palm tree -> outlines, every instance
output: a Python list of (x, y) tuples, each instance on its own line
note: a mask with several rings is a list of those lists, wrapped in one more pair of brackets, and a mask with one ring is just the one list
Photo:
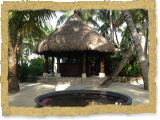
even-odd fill
[[(148, 58), (148, 53), (147, 55), (148, 45), (148, 40), (149, 42), (148, 33), (149, 33), (147, 28), (146, 32), (146, 36), (145, 34), (146, 38), (144, 50), (144, 53), (146, 57), (147, 60)], [(146, 20), (148, 20), (148, 12), (144, 11), (142, 11), (146, 14), (145, 15)]]
[(55, 29), (62, 24), (72, 15), (73, 15), (74, 12), (72, 10), (70, 11), (59, 11), (64, 14), (61, 16), (60, 17), (57, 22), (56, 27)]
[(146, 31), (146, 38), (144, 50), (144, 53), (146, 57), (147, 60), (149, 58), (146, 56), (148, 56), (147, 52), (148, 48), (148, 40), (149, 42), (148, 37), (148, 28)]
[[(137, 30), (138, 32), (141, 29), (147, 18), (147, 16), (148, 12), (146, 10), (140, 9), (136, 9), (134, 10), (129, 10), (130, 13), (132, 17), (134, 23)], [(127, 26), (123, 28), (124, 30), (122, 31), (122, 28), (118, 26), (118, 31), (122, 32), (121, 34), (122, 38), (120, 45), (119, 47), (117, 43), (117, 45), (119, 48), (118, 52), (119, 50), (120, 52), (120, 50), (124, 52), (122, 53), (126, 53), (129, 47), (129, 43), (130, 45), (133, 40), (132, 37), (130, 33), (129, 27)], [(124, 18), (122, 14), (120, 14), (118, 21), (117, 19), (113, 19), (113, 25), (114, 27), (114, 23), (121, 23), (118, 25), (122, 25), (125, 21)], [(113, 11), (113, 18), (117, 16), (115, 15), (114, 14), (116, 14), (116, 10), (115, 12)], [(145, 36), (146, 36), (145, 32), (144, 35)], [(117, 21), (114, 21), (115, 20)], [(141, 38), (140, 39), (141, 41)]]
[(123, 14), (125, 19), (127, 23), (128, 28), (129, 27), (133, 40), (133, 41), (135, 45), (137, 55), (139, 59), (140, 66), (142, 73), (144, 84), (144, 89), (147, 90), (148, 90), (148, 64), (147, 62), (143, 51), (142, 48), (139, 38), (138, 33), (137, 35), (137, 31), (135, 27), (131, 16), (129, 12), (130, 11), (124, 10), (123, 9), (122, 14)]
[(100, 30), (102, 35), (107, 39), (108, 39), (108, 30), (110, 26), (109, 21), (109, 11), (107, 10), (97, 10), (95, 14), (96, 16), (95, 20), (98, 21), (104, 22), (103, 23), (103, 25), (102, 26), (97, 29)]
[(9, 21), (8, 25), (9, 35), (9, 48), (10, 52), (9, 61), (9, 77), (8, 92), (11, 93), (18, 92), (19, 90), (19, 85), (17, 81), (17, 49), (18, 47), (20, 52), (20, 48), (19, 48), (22, 44), (22, 38), (24, 34), (28, 31), (30, 31), (32, 35), (36, 34), (40, 34), (38, 35), (40, 36), (44, 34), (39, 33), (40, 31), (37, 26), (42, 26), (42, 21), (46, 20), (52, 17), (56, 13), (53, 11), (48, 10), (44, 10), (32, 11), (29, 10), (25, 11), (9, 11)]
[[(118, 66), (110, 76), (110, 77), (106, 79), (108, 80), (106, 80), (101, 84), (99, 85), (100, 89), (102, 87), (108, 87), (113, 81), (118, 74), (119, 74), (123, 67), (125, 65), (132, 54), (133, 52), (134, 54), (135, 46), (133, 42), (130, 46), (129, 50), (128, 51), (125, 55), (123, 59), (121, 61)], [(144, 33), (148, 28), (149, 24), (149, 22), (147, 19), (146, 22), (143, 26), (141, 30), (139, 31), (138, 38), (141, 39), (141, 38)], [(148, 80), (147, 83), (144, 83), (144, 89), (146, 89), (147, 91), (148, 87)], [(156, 1), (156, 7), (155, 5), (156, 9), (156, 15), (158, 11), (158, 6)], [(145, 63), (146, 65), (146, 62)]]
[[(101, 87), (107, 87), (112, 83), (115, 78), (120, 72), (124, 66), (127, 62), (128, 60), (134, 52), (135, 50), (135, 46), (133, 42), (130, 46), (129, 50), (128, 51), (125, 55), (123, 59), (121, 61), (117, 67), (110, 76), (110, 77), (106, 79), (108, 80), (106, 80), (100, 85), (98, 86)], [(139, 37), (140, 39), (142, 35), (148, 27), (149, 23), (148, 20), (143, 27), (139, 32)], [(146, 85), (145, 83), (144, 87), (147, 91)]]
[[(120, 28), (124, 22), (123, 16), (122, 15), (120, 11), (118, 10), (113, 10), (112, 15), (112, 20), (113, 28), (113, 32), (115, 32), (116, 42), (117, 40), (117, 45), (120, 49), (120, 44), (118, 40), (117, 34), (117, 30), (119, 33), (119, 31), (122, 32), (120, 29)], [(117, 29), (118, 27), (118, 30)]]
[(59, 11), (65, 13), (61, 16), (60, 17), (57, 22), (56, 29), (57, 27), (58, 26), (64, 23), (70, 16), (74, 14), (78, 14), (79, 16), (83, 21), (84, 22), (87, 24), (91, 24), (95, 27), (98, 27), (99, 29), (99, 26), (97, 22), (93, 19), (94, 14), (95, 16), (96, 11), (94, 10), (88, 10), (78, 9), (80, 10), (76, 10), (72, 11), (73, 10), (69, 11)]
[[(114, 30), (113, 35), (114, 35), (114, 31), (115, 33), (117, 43), (118, 47), (120, 45), (118, 41), (117, 33), (116, 32), (116, 28), (117, 24), (115, 20), (117, 20), (117, 15), (115, 15), (116, 19), (112, 19), (113, 28), (113, 32)], [(116, 13), (117, 13), (117, 12), (116, 11)], [(112, 17), (113, 17), (113, 16), (112, 15)], [(114, 36), (113, 36), (113, 37), (114, 37)]]
[[(123, 16), (121, 15), (119, 10), (115, 10), (111, 11), (109, 10), (105, 10), (101, 9), (103, 10), (96, 10), (96, 15), (95, 13), (96, 17), (95, 20), (98, 21), (104, 22), (102, 23), (104, 24), (100, 27), (99, 28), (98, 30), (100, 30), (102, 35), (107, 39), (109, 39), (114, 43), (117, 44), (118, 48), (119, 46), (120, 48), (117, 36), (117, 31), (119, 31), (121, 30), (119, 29), (120, 27), (124, 22)], [(114, 31), (115, 33), (117, 43), (116, 41), (116, 43), (112, 41), (114, 41)], [(107, 38), (108, 34), (108, 30), (110, 29), (110, 38), (108, 36)], [(117, 29), (118, 27), (118, 30)]]
[[(25, 54), (23, 53), (26, 53), (25, 56), (23, 55), (24, 56), (24, 60), (23, 60), (24, 62), (30, 58), (28, 58), (29, 56), (33, 51), (33, 49), (36, 43), (41, 39), (43, 39), (35, 34), (32, 35), (31, 32), (26, 32), (24, 35), (23, 43), (22, 47), (23, 45), (21, 52), (21, 53)], [(39, 27), (39, 28), (44, 35), (45, 38), (47, 36), (54, 31), (54, 29), (52, 25), (51, 24), (47, 22), (43, 22), (43, 27)]]
[[(145, 23), (145, 21), (147, 18), (147, 11), (142, 9), (137, 9), (133, 10), (129, 10), (130, 13), (132, 17), (134, 23), (137, 30), (138, 31), (142, 28), (144, 23)], [(121, 42), (122, 44), (123, 40), (127, 39), (131, 40), (129, 42), (133, 41), (131, 39), (132, 37), (130, 33), (129, 27), (127, 27), (129, 26), (125, 27), (121, 35), (122, 37), (122, 41)], [(118, 19), (118, 21), (121, 21), (121, 24), (125, 22), (123, 15), (121, 13), (121, 19)], [(123, 16), (123, 20), (122, 18)], [(140, 39), (141, 41), (141, 38)]]

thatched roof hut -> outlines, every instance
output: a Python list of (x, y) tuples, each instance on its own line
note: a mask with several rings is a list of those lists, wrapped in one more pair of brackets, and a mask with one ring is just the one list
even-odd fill
[(107, 40), (101, 35), (97, 32), (82, 21), (80, 17), (76, 14), (74, 14), (67, 20), (65, 24), (60, 27), (53, 32), (42, 40), (38, 42), (34, 48), (33, 52), (37, 54), (39, 54), (43, 55), (47, 52), (49, 51), (52, 52), (59, 52), (76, 51), (81, 51), (92, 50), (102, 52), (107, 52), (113, 54), (115, 53), (115, 48), (113, 44), (109, 41)]

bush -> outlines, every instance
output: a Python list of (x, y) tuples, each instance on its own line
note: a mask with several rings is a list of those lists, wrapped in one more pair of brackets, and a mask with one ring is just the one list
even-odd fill
[(120, 73), (121, 74), (125, 76), (129, 76), (131, 74), (129, 74), (132, 68), (131, 64), (128, 63), (130, 62), (127, 62), (122, 69)]
[(29, 74), (32, 74), (34, 76), (41, 76), (43, 74), (44, 64), (44, 60), (40, 58), (36, 58), (38, 59), (32, 59), (28, 62), (30, 63), (29, 68)]
[(105, 69), (105, 74), (110, 75), (117, 67), (122, 58), (121, 56), (116, 55), (112, 56), (109, 55), (105, 56), (105, 61), (104, 59), (105, 67), (104, 65)]
[[(141, 73), (141, 71), (138, 59), (136, 53), (134, 53), (129, 60), (124, 66), (120, 73), (119, 74), (120, 76), (124, 76), (135, 77), (143, 75)], [(109, 56), (106, 60), (106, 64), (108, 64), (106, 68), (105, 66), (105, 70), (109, 71), (107, 73), (111, 74), (117, 67), (118, 66), (120, 62), (123, 58), (125, 54), (124, 54), (122, 58), (121, 56), (117, 54), (113, 56), (109, 58)]]
[(138, 76), (142, 76), (142, 75), (139, 63), (135, 64), (134, 64), (130, 73), (130, 76), (134, 76), (134, 77)]
[[(41, 76), (43, 75), (44, 67), (44, 59), (42, 58), (35, 58), (37, 59), (32, 59), (29, 61), (27, 61), (31, 64), (28, 66), (29, 65), (25, 62), (24, 64), (21, 60), (21, 66), (19, 63), (17, 67), (18, 67), (18, 72), (17, 70), (18, 78), (21, 82), (26, 82), (27, 75), (33, 75), (35, 81), (36, 77), (37, 76)], [(52, 70), (51, 69), (51, 60), (52, 59), (48, 58), (48, 71)]]
[[(34, 76), (42, 76), (44, 71), (44, 59), (42, 58), (35, 58), (37, 59), (32, 59), (28, 62), (31, 64), (29, 66), (29, 74), (32, 74)], [(51, 63), (52, 63), (50, 58), (48, 58), (48, 71), (52, 70), (51, 69)]]
[(28, 73), (28, 64), (25, 62), (24, 64), (21, 60), (21, 66), (19, 63), (17, 67), (19, 68), (17, 70), (18, 78), (21, 82), (26, 82), (26, 80)]

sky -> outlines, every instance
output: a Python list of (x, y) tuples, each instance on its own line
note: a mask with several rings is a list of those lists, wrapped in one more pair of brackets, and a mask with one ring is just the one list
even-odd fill
[[(58, 18), (54, 17), (49, 21), (45, 21), (48, 22), (53, 26), (54, 29), (56, 27), (57, 21), (60, 17), (60, 16), (64, 14), (62, 13), (57, 11), (56, 13), (57, 17)], [(117, 32), (117, 35), (119, 43), (121, 42), (122, 36), (121, 38), (121, 33)], [(37, 57), (35, 56), (37, 55), (33, 54), (29, 56), (29, 59), (34, 59), (34, 57)], [(144, 46), (145, 42), (145, 37), (142, 37), (142, 46)], [(98, 21), (98, 23), (100, 26), (104, 24), (100, 21)], [(128, 25), (125, 23), (121, 26), (125, 27)], [(114, 32), (114, 40), (116, 40), (116, 37)], [(93, 25), (89, 24), (90, 27), (93, 27)], [(110, 30), (109, 33), (110, 35)]]

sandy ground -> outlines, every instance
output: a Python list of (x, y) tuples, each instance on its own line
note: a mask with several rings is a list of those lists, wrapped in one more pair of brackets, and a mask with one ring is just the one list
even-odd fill
[(9, 106), (22, 107), (35, 107), (36, 105), (35, 101), (34, 101), (37, 96), (47, 93), (56, 91), (67, 90), (73, 90), (77, 89), (78, 90), (88, 87), (97, 86), (95, 85), (70, 85), (66, 84), (60, 85), (52, 85), (40, 83), (19, 83), (20, 87), (20, 92), (13, 94), (8, 94), (9, 104)]
[[(9, 106), (22, 107), (35, 107), (36, 105), (35, 101), (34, 101), (37, 96), (47, 93), (55, 91), (68, 90), (73, 90), (88, 89), (95, 90), (100, 88), (96, 88), (97, 85), (69, 85), (65, 84), (61, 85), (51, 85), (39, 83), (19, 83), (20, 87), (20, 92), (13, 94), (8, 94), (9, 104)], [(102, 91), (103, 90), (112, 91), (122, 93), (130, 96), (131, 98), (132, 96), (132, 105), (138, 105), (149, 104), (149, 91), (145, 91), (143, 88), (143, 84), (132, 83), (113, 83), (107, 88), (101, 88)]]

